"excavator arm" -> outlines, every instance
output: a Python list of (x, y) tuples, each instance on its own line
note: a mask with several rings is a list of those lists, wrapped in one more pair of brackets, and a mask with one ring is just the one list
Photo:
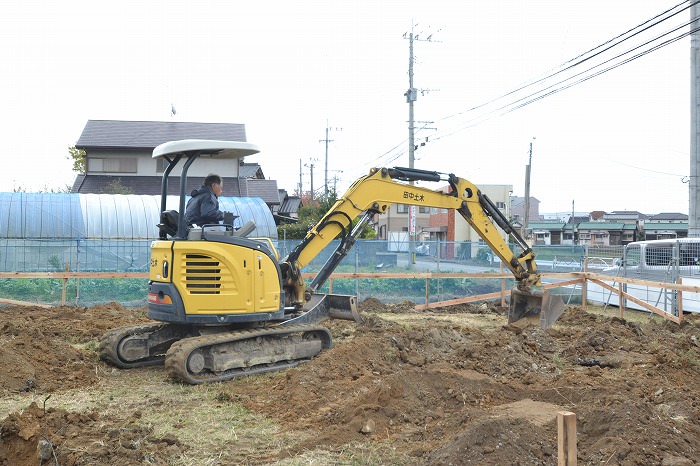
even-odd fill
[[(539, 320), (541, 326), (547, 327), (557, 319), (563, 310), (561, 299), (549, 296), (542, 289), (541, 277), (537, 270), (533, 251), (488, 197), (470, 182), (451, 174), (445, 179), (437, 172), (397, 167), (393, 168), (372, 168), (369, 174), (356, 180), (346, 192), (308, 233), (304, 239), (281, 263), (285, 291), (288, 305), (299, 307), (311, 299), (311, 295), (319, 289), (352, 247), (363, 228), (375, 215), (385, 213), (391, 204), (397, 203), (456, 210), (512, 272), (517, 284), (511, 295), (509, 321)], [(302, 278), (301, 270), (331, 242), (339, 236), (341, 243), (308, 287)], [(408, 184), (413, 181), (449, 182), (448, 192)], [(519, 255), (515, 255), (495, 226), (500, 227), (516, 241), (523, 251)]]

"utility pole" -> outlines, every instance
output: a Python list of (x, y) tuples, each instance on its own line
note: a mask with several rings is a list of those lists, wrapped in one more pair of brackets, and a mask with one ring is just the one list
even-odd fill
[[(406, 92), (406, 97), (409, 108), (409, 117), (408, 126), (409, 136), (408, 140), (409, 148), (409, 168), (414, 168), (415, 146), (414, 108), (414, 103), (417, 98), (417, 91), (414, 87), (413, 78), (414, 50), (414, 43), (413, 25), (412, 30), (409, 36), (409, 69), (408, 73), (409, 79), (409, 88)], [(416, 260), (415, 238), (416, 224), (416, 210), (415, 205), (410, 205), (409, 208), (408, 230), (409, 234), (409, 242), (410, 264), (415, 264)], [(413, 184), (412, 180), (410, 183)]]
[(310, 170), (310, 200), (313, 201), (314, 199), (314, 185), (313, 170), (315, 165), (314, 165), (313, 161), (309, 162), (311, 163), (304, 165), (311, 169)]
[(315, 199), (314, 198), (314, 188), (313, 175), (314, 163), (310, 164), (310, 182), (311, 196), (311, 200)]
[(300, 157), (299, 164), (299, 175), (298, 194), (301, 199), (302, 193), (302, 160)]
[[(527, 231), (529, 227), (530, 200), (530, 187), (531, 167), (533, 144), (531, 140), (529, 147), (529, 159), (528, 163), (526, 167), (525, 180), (525, 207), (523, 229), (523, 237), (528, 240), (528, 235)], [(533, 140), (535, 139), (533, 136)]]
[[(409, 107), (408, 131), (409, 135), (408, 140), (409, 168), (414, 168), (415, 152), (416, 147), (415, 142), (415, 133), (414, 104), (417, 99), (418, 90), (414, 86), (414, 75), (413, 71), (414, 61), (414, 41), (432, 41), (432, 33), (426, 39), (419, 39), (419, 34), (415, 34), (414, 31), (416, 24), (412, 24), (411, 33), (405, 33), (403, 37), (409, 39), (409, 67), (408, 71), (409, 81), (409, 88), (404, 94)], [(409, 213), (408, 225), (409, 239), (410, 264), (415, 264), (416, 260), (415, 244), (416, 226), (416, 205), (409, 205), (408, 213)], [(409, 184), (415, 184), (412, 180)]]
[(689, 202), (689, 214), (688, 237), (700, 237), (700, 188), (699, 184), (700, 168), (700, 108), (700, 54), (700, 15), (700, 5), (696, 2), (691, 4), (690, 10), (691, 20), (691, 90), (690, 94), (691, 104), (691, 126), (690, 159)]
[[(329, 139), (329, 132), (331, 129), (328, 124), (328, 119), (326, 123), (325, 134), (325, 139), (319, 140), (319, 142), (325, 142), (325, 163), (324, 172), (325, 170), (324, 177), (325, 194), (327, 197), (329, 192), (328, 185), (328, 156), (329, 142), (334, 142), (334, 140)], [(335, 131), (342, 130), (342, 128), (335, 128)]]
[(572, 244), (577, 244), (577, 236), (575, 218), (575, 200), (572, 200), (572, 213), (570, 223), (571, 223), (572, 233)]

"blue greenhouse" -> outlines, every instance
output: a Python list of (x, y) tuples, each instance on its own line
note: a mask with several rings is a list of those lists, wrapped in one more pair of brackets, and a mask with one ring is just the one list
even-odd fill
[[(160, 209), (160, 196), (148, 195), (127, 195), (12, 192), (0, 194), (0, 272), (38, 272), (75, 271), (147, 272), (151, 241), (158, 239), (158, 228)], [(219, 197), (220, 209), (238, 216), (233, 225), (238, 228), (250, 220), (255, 221), (256, 229), (250, 236), (277, 239), (277, 229), (271, 211), (262, 199), (249, 197)], [(167, 196), (167, 209), (178, 209), (179, 200), (178, 196)]]

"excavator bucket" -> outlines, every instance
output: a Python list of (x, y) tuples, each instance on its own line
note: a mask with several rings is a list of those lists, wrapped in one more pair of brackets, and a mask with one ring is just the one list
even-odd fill
[(546, 291), (538, 291), (528, 292), (515, 288), (511, 290), (510, 301), (510, 306), (508, 316), (508, 323), (518, 326), (522, 326), (530, 324), (535, 324), (544, 329), (548, 328), (560, 317), (564, 310), (564, 304), (560, 296), (553, 295)]

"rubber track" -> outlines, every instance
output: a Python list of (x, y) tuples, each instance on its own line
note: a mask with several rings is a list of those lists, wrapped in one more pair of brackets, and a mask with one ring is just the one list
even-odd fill
[(116, 328), (105, 333), (99, 344), (99, 348), (98, 352), (100, 359), (111, 364), (123, 369), (158, 365), (163, 364), (165, 359), (165, 355), (160, 355), (150, 358), (133, 362), (125, 361), (119, 357), (118, 352), (119, 343), (126, 337), (132, 335), (152, 332), (163, 327), (168, 324), (160, 323), (148, 323)]
[(332, 344), (332, 338), (329, 330), (325, 327), (314, 325), (299, 325), (295, 326), (281, 326), (228, 332), (183, 339), (173, 344), (168, 351), (165, 358), (165, 365), (166, 371), (171, 378), (191, 384), (197, 384), (230, 380), (236, 377), (253, 375), (266, 372), (282, 370), (297, 366), (301, 361), (288, 361), (271, 364), (264, 364), (252, 367), (234, 369), (221, 373), (209, 373), (202, 375), (191, 374), (187, 368), (188, 357), (194, 351), (200, 348), (261, 337), (288, 335), (296, 333), (317, 332), (322, 333), (322, 350), (330, 348)]

